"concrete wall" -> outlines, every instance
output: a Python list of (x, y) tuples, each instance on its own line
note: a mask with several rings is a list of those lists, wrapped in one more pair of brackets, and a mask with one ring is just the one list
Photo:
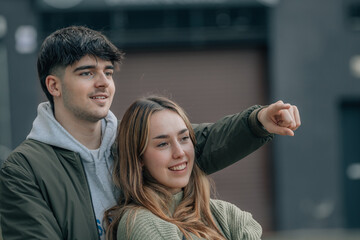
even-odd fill
[[(37, 27), (36, 14), (33, 9), (32, 1), (24, 0), (19, 0), (15, 1), (9, 0), (0, 0), (0, 14), (6, 18), (7, 28), (6, 34), (2, 40), (6, 47), (6, 58), (2, 60), (2, 64), (7, 64), (7, 72), (6, 76), (3, 71), (1, 75), (3, 81), (9, 83), (3, 86), (8, 88), (8, 99), (7, 106), (2, 106), (1, 114), (10, 114), (10, 121), (5, 121), (3, 127), (10, 131), (11, 137), (4, 141), (5, 146), (11, 149), (15, 147), (23, 141), (26, 135), (31, 129), (32, 122), (36, 115), (36, 107), (39, 101), (40, 97), (38, 90), (40, 86), (36, 80), (37, 75), (36, 70), (37, 42)], [(35, 47), (33, 44), (33, 40), (35, 40)]]
[(360, 51), (359, 42), (359, 34), (349, 29), (347, 18), (347, 1), (333, 0), (288, 0), (280, 2), (273, 9), (270, 36), (271, 94), (273, 99), (282, 99), (298, 105), (302, 116), (302, 127), (296, 134), (296, 138), (278, 138), (274, 143), (275, 175), (275, 185), (276, 221), (278, 229), (283, 230), (309, 228), (340, 228), (345, 226), (343, 183), (341, 128), (339, 103), (343, 98), (359, 96), (360, 92), (360, 82), (350, 74), (349, 67), (350, 58)]

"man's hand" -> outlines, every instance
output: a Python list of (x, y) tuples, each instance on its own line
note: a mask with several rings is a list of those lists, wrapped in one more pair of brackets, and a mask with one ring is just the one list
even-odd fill
[(265, 108), (261, 109), (257, 116), (259, 121), (269, 133), (273, 133), (277, 134), (282, 135), (294, 136), (294, 132), (301, 124), (299, 111), (295, 105), (285, 104), (281, 100), (272, 104)]

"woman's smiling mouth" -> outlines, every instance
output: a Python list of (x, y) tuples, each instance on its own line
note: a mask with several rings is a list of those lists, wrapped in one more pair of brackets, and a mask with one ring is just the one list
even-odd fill
[(168, 168), (172, 171), (180, 171), (185, 169), (187, 165), (187, 162), (184, 162), (184, 163)]

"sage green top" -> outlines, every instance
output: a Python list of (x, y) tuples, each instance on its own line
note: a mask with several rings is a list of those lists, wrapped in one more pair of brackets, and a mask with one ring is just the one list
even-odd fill
[[(261, 239), (262, 229), (260, 225), (253, 219), (251, 214), (241, 210), (233, 204), (224, 201), (211, 199), (210, 206), (215, 221), (225, 237), (229, 240), (257, 240)], [(155, 215), (146, 209), (137, 210), (136, 216), (133, 222), (133, 225), (130, 225), (130, 231), (127, 233), (127, 219), (129, 215), (129, 211), (125, 213), (125, 214), (120, 221), (117, 232), (117, 240), (164, 240), (183, 240), (183, 235), (176, 225), (165, 221)], [(171, 210), (173, 213), (175, 209), (181, 201), (183, 196), (183, 192), (174, 195), (174, 202), (172, 205)], [(199, 238), (191, 234), (192, 240), (199, 240)]]

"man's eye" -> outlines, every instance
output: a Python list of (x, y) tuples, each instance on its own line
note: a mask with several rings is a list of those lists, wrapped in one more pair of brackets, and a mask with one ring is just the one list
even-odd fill
[(80, 73), (80, 76), (90, 76), (91, 74), (91, 72), (84, 72)]
[(113, 76), (113, 72), (106, 72), (105, 74), (108, 76)]

